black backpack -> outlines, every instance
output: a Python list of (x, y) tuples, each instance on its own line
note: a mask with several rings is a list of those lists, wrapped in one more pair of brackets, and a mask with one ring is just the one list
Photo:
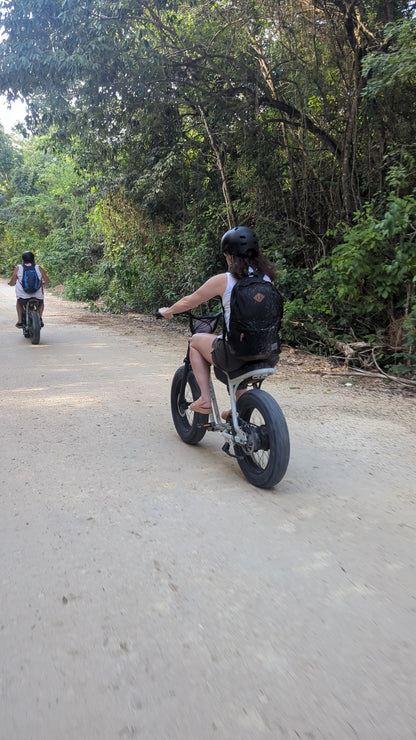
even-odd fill
[(35, 293), (41, 286), (41, 281), (33, 263), (32, 265), (23, 265), (23, 272), (22, 279), (21, 283), (24, 291), (29, 294)]
[(280, 351), (280, 343), (279, 330), (282, 324), (283, 310), (283, 297), (271, 282), (263, 280), (263, 275), (254, 273), (237, 281), (232, 290), (230, 300), (230, 314), (229, 327), (226, 333), (226, 338), (236, 357), (247, 361), (261, 359), (266, 359), (274, 355), (277, 357)]

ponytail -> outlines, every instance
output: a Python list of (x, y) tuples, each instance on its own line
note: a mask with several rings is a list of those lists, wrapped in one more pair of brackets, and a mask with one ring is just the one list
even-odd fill
[(247, 256), (232, 256), (230, 267), (231, 274), (238, 280), (249, 275), (249, 268), (252, 268), (256, 272), (266, 275), (274, 282), (276, 278), (275, 270), (274, 269), (267, 258), (260, 254), (252, 254), (248, 253)]

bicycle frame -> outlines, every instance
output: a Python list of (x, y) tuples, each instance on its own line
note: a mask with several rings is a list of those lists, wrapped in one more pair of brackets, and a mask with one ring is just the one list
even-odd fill
[[(224, 437), (230, 439), (233, 443), (245, 445), (248, 440), (246, 432), (240, 426), (237, 412), (236, 391), (241, 383), (247, 381), (253, 385), (253, 387), (260, 388), (263, 381), (269, 376), (276, 373), (273, 367), (261, 368), (247, 372), (232, 378), (226, 372), (232, 415), (232, 423), (233, 431), (228, 430), (229, 424), (221, 422), (222, 433)], [(213, 384), (210, 380), (212, 404), (218, 420), (222, 418), (220, 417)]]
[[(240, 425), (237, 411), (236, 392), (241, 383), (246, 382), (259, 389), (264, 380), (269, 376), (276, 373), (274, 367), (259, 367), (259, 361), (253, 361), (242, 366), (242, 372), (236, 371), (229, 373), (221, 368), (214, 367), (217, 379), (226, 384), (228, 388), (231, 407), (232, 424), (222, 419), (217, 402), (214, 385), (210, 377), (210, 392), (212, 407), (212, 413), (208, 422), (202, 425), (209, 431), (220, 431), (225, 438), (235, 444), (246, 445), (248, 441), (247, 434)], [(185, 390), (189, 373), (192, 368), (190, 358), (190, 347), (188, 341), (188, 350), (184, 359), (185, 371), (182, 378), (180, 390), (180, 405), (184, 411), (189, 407), (190, 403), (185, 400)], [(209, 319), (216, 319), (220, 314), (213, 316), (205, 317)], [(203, 318), (190, 315), (190, 320)], [(246, 369), (251, 365), (252, 369)], [(224, 378), (220, 378), (223, 373)]]

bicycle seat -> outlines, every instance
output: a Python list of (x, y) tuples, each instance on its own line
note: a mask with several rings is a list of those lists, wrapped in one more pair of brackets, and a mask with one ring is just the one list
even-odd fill
[(246, 375), (249, 373), (255, 374), (257, 370), (260, 370), (268, 368), (274, 368), (278, 361), (278, 356), (271, 356), (270, 358), (262, 360), (256, 360), (248, 362), (244, 364), (235, 370), (231, 371), (227, 371), (217, 366), (214, 366), (214, 371), (217, 378), (220, 382), (227, 384), (228, 378), (232, 380), (241, 376)]
[(28, 296), (27, 298), (25, 297), (26, 298), (19, 297), (18, 301), (19, 300), (22, 304), (25, 304), (29, 302), (39, 305), (43, 302), (39, 299), (40, 298)]

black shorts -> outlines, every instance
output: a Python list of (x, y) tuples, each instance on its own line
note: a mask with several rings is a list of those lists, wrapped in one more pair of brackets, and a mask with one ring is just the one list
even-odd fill
[(24, 298), (20, 297), (17, 299), (21, 302), (25, 302), (34, 298), (40, 303), (38, 304), (42, 304), (44, 303), (44, 299), (38, 298), (34, 296), (28, 295), (28, 296)]
[(247, 361), (236, 358), (226, 341), (221, 337), (216, 337), (213, 342), (212, 357), (213, 364), (221, 369), (232, 372), (232, 371), (236, 370), (246, 363)]

